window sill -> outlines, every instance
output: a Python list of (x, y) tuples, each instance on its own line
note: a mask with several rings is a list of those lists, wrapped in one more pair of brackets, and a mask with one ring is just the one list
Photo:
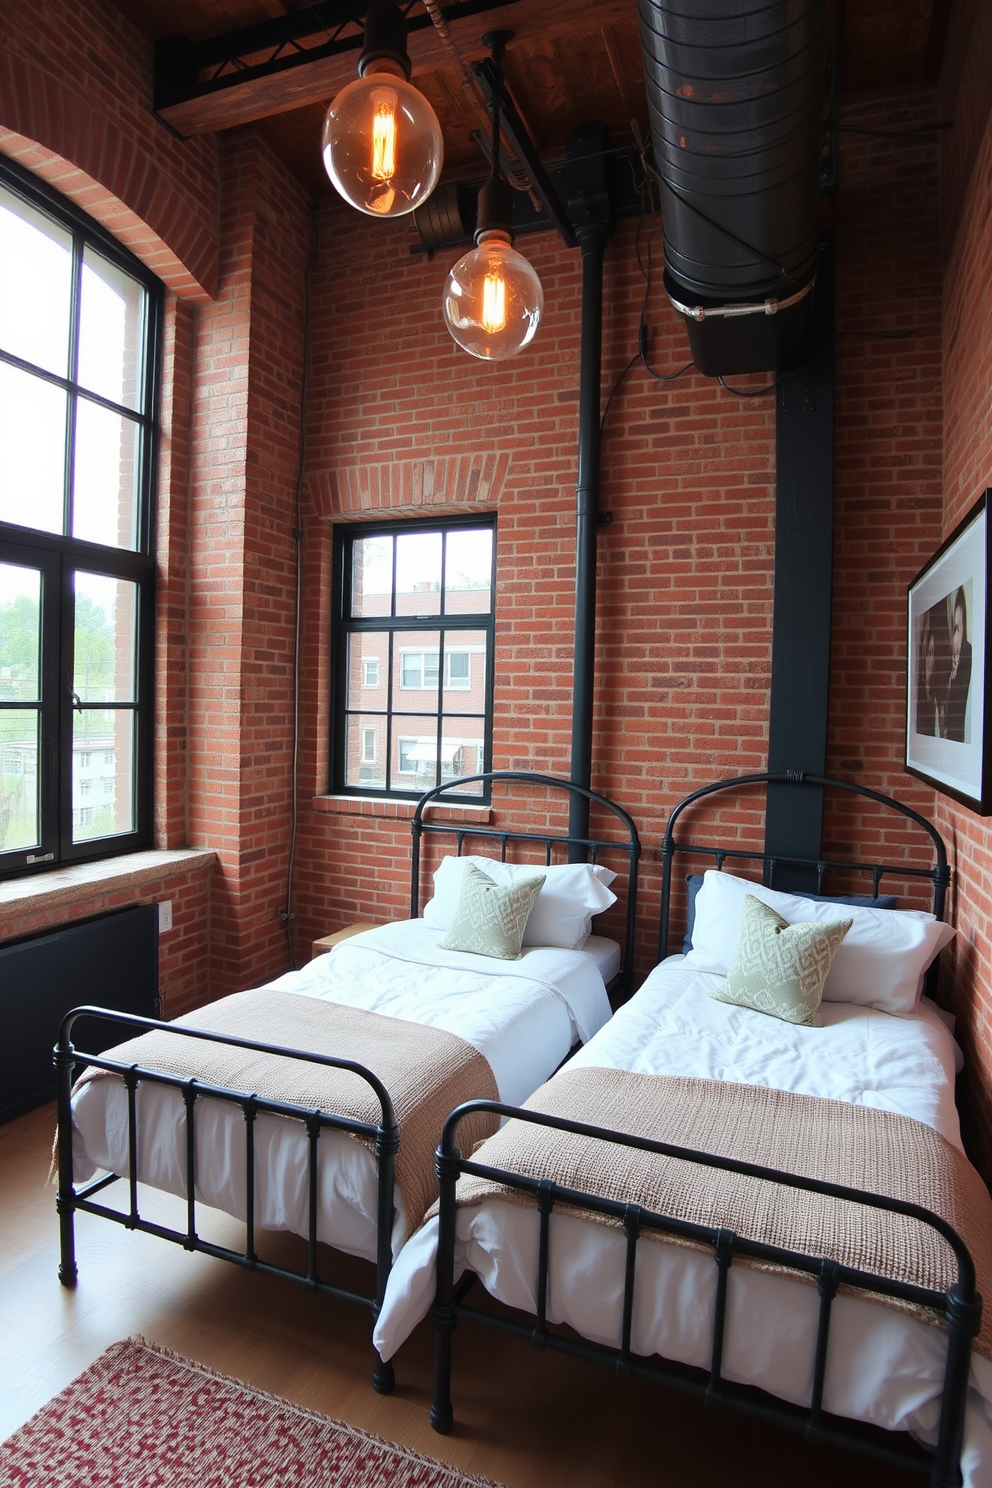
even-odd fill
[(132, 888), (147, 883), (163, 884), (172, 872), (181, 872), (198, 863), (215, 860), (216, 854), (209, 849), (179, 849), (175, 850), (149, 850), (91, 862), (61, 866), (49, 871), (0, 882), (0, 905), (21, 914), (47, 910), (78, 901), (81, 895), (94, 891), (103, 893)]
[[(324, 814), (362, 816), (398, 820), (412, 820), (417, 802), (353, 796), (336, 796), (330, 795), (313, 797), (312, 804), (317, 812)], [(463, 821), (487, 825), (492, 819), (492, 810), (490, 806), (472, 805), (459, 806), (447, 801), (434, 803), (430, 808), (429, 821)]]

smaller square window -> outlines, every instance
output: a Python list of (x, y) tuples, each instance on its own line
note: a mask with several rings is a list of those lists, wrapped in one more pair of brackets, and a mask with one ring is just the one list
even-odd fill
[(363, 686), (373, 688), (379, 686), (379, 662), (378, 658), (370, 658), (368, 659), (363, 659), (362, 665), (363, 669)]

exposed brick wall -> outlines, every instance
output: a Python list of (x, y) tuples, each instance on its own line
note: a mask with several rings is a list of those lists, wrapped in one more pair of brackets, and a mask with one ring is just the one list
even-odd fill
[[(470, 511), (477, 505), (499, 512), (494, 764), (567, 774), (570, 751), (581, 264), (548, 233), (520, 242), (544, 281), (547, 314), (532, 349), (507, 364), (483, 364), (456, 349), (441, 321), (439, 296), (454, 253), (410, 257), (407, 225), (368, 222), (333, 205), (324, 211), (323, 250), (315, 278), (307, 540), (306, 702), (301, 780), (312, 795), (326, 791), (327, 604), (330, 520), (431, 510)], [(647, 842), (641, 969), (653, 961), (658, 874), (657, 850), (666, 813), (684, 790), (721, 772), (764, 765), (769, 665), (773, 521), (774, 411), (769, 400), (739, 400), (692, 372), (672, 383), (655, 382), (639, 367), (624, 380), (611, 409), (603, 450), (602, 505), (613, 519), (600, 533), (598, 653), (593, 783), (633, 812)], [(314, 808), (304, 802), (297, 887), (299, 944), (354, 917), (403, 914), (408, 900), (409, 813), (388, 817)], [(627, 222), (608, 247), (605, 272), (604, 383), (610, 386), (634, 353), (645, 285), (635, 259), (635, 225)], [(661, 292), (657, 243), (649, 318), (652, 364), (661, 372), (677, 369), (688, 359), (684, 332)]]
[(152, 115), (152, 47), (115, 7), (92, 0), (51, 0), (43, 6), (10, 4), (4, 7), (0, 54), (0, 150), (47, 180), (112, 231), (178, 294), (202, 303), (215, 291), (217, 270), (217, 223), (216, 142), (208, 138), (180, 141)]
[[(944, 534), (949, 533), (992, 481), (992, 124), (989, 113), (988, 79), (992, 65), (992, 27), (986, 6), (976, 7), (972, 31), (955, 42), (968, 52), (957, 94), (941, 96), (941, 112), (955, 118), (954, 139), (944, 142), (945, 159), (955, 157), (971, 166), (965, 173), (958, 167), (945, 171), (956, 227), (946, 246), (944, 341), (945, 388), (945, 473)], [(987, 1178), (992, 1172), (992, 829), (988, 820), (939, 796), (938, 822), (955, 845), (958, 869), (954, 911), (959, 933), (950, 950), (950, 987), (968, 1063), (964, 1092), (969, 1134), (978, 1151)]]
[[(852, 100), (842, 111), (839, 195), (834, 199), (837, 265), (835, 542), (828, 772), (893, 795), (928, 816), (934, 813), (934, 792), (904, 772), (906, 587), (941, 541), (942, 463), (941, 269), (938, 212), (938, 146), (935, 136), (884, 138), (850, 132), (856, 129), (912, 130), (935, 119), (938, 106), (934, 90), (922, 89), (869, 100)], [(843, 801), (831, 812), (829, 842), (837, 851), (856, 849), (896, 861), (905, 850), (926, 850), (918, 831), (891, 825), (864, 830), (862, 808)]]
[[(218, 851), (210, 892), (192, 882), (175, 904), (190, 937), (170, 1011), (281, 971), (291, 816), (295, 547), (303, 288), (312, 230), (306, 197), (255, 135), (179, 143), (150, 116), (150, 48), (117, 12), (92, 0), (56, 0), (38, 13), (14, 8), (0, 47), (0, 148), (58, 184), (119, 234), (171, 284), (161, 497), (156, 836), (163, 846), (190, 840)], [(408, 223), (372, 223), (334, 203), (321, 209), (323, 248), (314, 278), (308, 477), (304, 493), (300, 801), (295, 897), (297, 946), (352, 919), (406, 913), (409, 809), (327, 801), (331, 525), (334, 521), (435, 510), (499, 512), (495, 765), (567, 773), (570, 749), (580, 265), (549, 233), (521, 241), (546, 286), (546, 320), (533, 347), (516, 361), (488, 367), (455, 349), (440, 321), (440, 290), (455, 253), (411, 257)], [(902, 771), (905, 586), (991, 477), (990, 370), (992, 158), (986, 80), (992, 57), (985, 7), (958, 7), (975, 31), (952, 33), (944, 95), (921, 89), (847, 104), (845, 123), (907, 128), (953, 113), (956, 138), (944, 140), (943, 197), (938, 197), (938, 145), (928, 137), (891, 141), (845, 134), (837, 215), (837, 511), (829, 766), (933, 811), (935, 795)], [(603, 441), (602, 505), (614, 519), (600, 534), (593, 783), (634, 813), (646, 842), (638, 969), (653, 961), (661, 832), (671, 805), (694, 785), (766, 763), (774, 539), (774, 400), (739, 400), (692, 371), (672, 382), (655, 381), (635, 365), (613, 399)], [(992, 1171), (991, 903), (985, 824), (939, 799), (935, 806), (956, 853), (959, 940), (949, 984), (970, 1058), (969, 1139)], [(635, 256), (636, 225), (624, 222), (608, 248), (605, 279), (604, 390), (633, 356), (645, 284)], [(657, 242), (648, 312), (651, 365), (671, 373), (687, 359), (685, 333), (662, 295)], [(864, 848), (879, 839), (848, 812), (829, 817), (833, 844)]]
[(311, 231), (306, 198), (257, 135), (243, 134), (226, 141), (223, 156), (222, 258), (219, 298), (198, 313), (192, 432), (189, 639), (189, 829), (192, 842), (216, 849), (221, 866), (212, 919), (212, 988), (216, 996), (284, 970), (287, 954), (280, 909), (285, 907), (291, 818), (292, 675), (295, 595), (295, 494), (299, 465), (299, 408), (303, 358), (303, 294)]

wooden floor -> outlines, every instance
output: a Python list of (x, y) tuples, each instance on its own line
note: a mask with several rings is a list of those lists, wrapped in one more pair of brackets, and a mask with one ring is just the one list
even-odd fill
[[(387, 1398), (372, 1392), (369, 1313), (181, 1249), (84, 1215), (77, 1218), (78, 1287), (65, 1290), (57, 1280), (57, 1230), (53, 1189), (45, 1184), (54, 1122), (53, 1108), (45, 1108), (0, 1127), (0, 1439), (6, 1436), (115, 1341), (136, 1333), (256, 1386), (516, 1488), (627, 1488), (631, 1485), (756, 1488), (837, 1488), (904, 1488), (924, 1480), (836, 1450), (808, 1448), (799, 1438), (732, 1413), (710, 1413), (694, 1401), (640, 1382), (623, 1381), (589, 1363), (531, 1350), (518, 1341), (463, 1321), (456, 1332), (455, 1432), (442, 1438), (429, 1428), (431, 1336), (424, 1323), (397, 1357), (397, 1389)], [(181, 1225), (172, 1201), (152, 1195), (148, 1215)], [(237, 1245), (239, 1226), (218, 1215), (216, 1234)]]

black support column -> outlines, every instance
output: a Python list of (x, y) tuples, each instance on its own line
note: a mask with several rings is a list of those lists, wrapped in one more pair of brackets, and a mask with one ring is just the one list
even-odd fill
[[(577, 490), (576, 497), (576, 580), (570, 780), (587, 788), (591, 787), (595, 666), (597, 535), (602, 518), (599, 506), (601, 408), (603, 272), (606, 245), (613, 229), (613, 216), (602, 161), (606, 140), (601, 126), (586, 126), (569, 140), (568, 191), (568, 215), (575, 228), (582, 260), (582, 293)], [(570, 806), (569, 836), (589, 837), (589, 800), (574, 795)], [(570, 861), (585, 861), (587, 851), (577, 844), (570, 847)]]
[[(814, 296), (810, 365), (784, 377), (778, 391), (776, 430), (776, 516), (772, 664), (767, 770), (825, 774), (829, 684), (833, 528), (834, 438), (834, 265), (832, 239), (823, 238)], [(821, 850), (822, 792), (769, 786), (765, 852), (817, 858)], [(782, 868), (776, 875), (777, 888), (815, 889), (813, 870)]]

